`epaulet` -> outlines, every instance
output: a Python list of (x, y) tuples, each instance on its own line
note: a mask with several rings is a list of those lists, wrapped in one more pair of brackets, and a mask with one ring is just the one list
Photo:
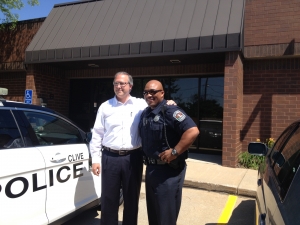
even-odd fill
[(170, 105), (167, 104), (163, 105), (162, 109), (163, 107), (166, 111), (166, 109), (170, 109), (175, 107), (175, 108), (179, 106), (175, 105)]
[(161, 111), (163, 114), (167, 112), (168, 110), (173, 108), (175, 106), (173, 105), (164, 104), (161, 108)]

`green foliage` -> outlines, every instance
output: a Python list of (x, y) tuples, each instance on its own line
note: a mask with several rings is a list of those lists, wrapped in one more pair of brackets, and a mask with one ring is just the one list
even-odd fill
[[(1, 18), (0, 30), (4, 28), (6, 24), (10, 24), (10, 28), (12, 29), (15, 27), (19, 17), (18, 14), (16, 14), (12, 13), (12, 10), (17, 9), (15, 10), (19, 10), (23, 8), (24, 6), (24, 0), (0, 0), (0, 13), (4, 15), (4, 18)], [(31, 6), (39, 5), (39, 1), (37, 0), (26, 0), (27, 4)]]
[(275, 142), (275, 139), (273, 138), (268, 138), (267, 137), (266, 142), (265, 144), (269, 147), (267, 148), (272, 148)]
[[(264, 162), (265, 158), (264, 156), (251, 155), (251, 154), (247, 152), (244, 152), (239, 155), (238, 160), (239, 166), (246, 168), (258, 170), (260, 164)], [(275, 142), (275, 139), (273, 138), (267, 138), (265, 144), (270, 150), (273, 146)], [(260, 139), (257, 139), (256, 142), (260, 142)]]
[(247, 152), (244, 152), (240, 154), (238, 158), (239, 164), (242, 167), (246, 168), (253, 169), (257, 170), (258, 169), (260, 164), (264, 162), (265, 158), (264, 156), (251, 155), (251, 154)]

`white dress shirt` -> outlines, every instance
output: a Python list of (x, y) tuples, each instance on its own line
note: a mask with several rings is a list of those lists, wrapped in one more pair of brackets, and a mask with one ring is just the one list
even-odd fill
[(119, 102), (116, 97), (112, 98), (101, 104), (98, 110), (97, 115), (94, 126), (92, 130), (92, 138), (90, 142), (90, 151), (92, 158), (92, 163), (100, 163), (102, 154), (101, 150), (102, 146), (104, 146), (116, 150), (130, 150), (135, 149), (141, 147), (141, 140), (138, 129), (138, 125), (140, 120), (141, 112), (148, 106), (145, 100), (141, 98), (137, 98), (130, 96), (130, 98), (124, 103)]

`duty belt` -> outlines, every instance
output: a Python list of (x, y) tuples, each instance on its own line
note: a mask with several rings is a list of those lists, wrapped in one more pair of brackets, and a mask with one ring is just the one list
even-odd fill
[(168, 164), (168, 163), (159, 159), (156, 159), (148, 157), (144, 157), (144, 161), (146, 165), (163, 165)]
[(136, 150), (140, 150), (141, 148), (142, 147), (130, 150), (116, 150), (109, 148), (105, 146), (102, 146), (103, 149), (110, 152), (120, 155), (122, 155), (122, 156), (130, 154), (136, 151)]

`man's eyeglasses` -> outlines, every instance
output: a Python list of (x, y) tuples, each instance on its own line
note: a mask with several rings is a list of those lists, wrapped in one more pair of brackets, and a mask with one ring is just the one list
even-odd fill
[(147, 94), (154, 95), (159, 92), (163, 90), (147, 90), (149, 91), (145, 90), (143, 91), (143, 95), (149, 95)]
[(129, 82), (113, 82), (113, 85), (116, 86), (120, 85), (121, 87), (125, 87), (128, 83), (129, 85)]

